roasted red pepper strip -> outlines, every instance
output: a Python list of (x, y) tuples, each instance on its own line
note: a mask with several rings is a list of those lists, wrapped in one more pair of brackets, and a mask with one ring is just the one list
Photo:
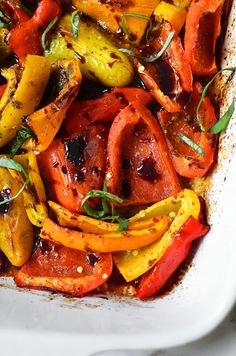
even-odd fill
[(90, 190), (97, 189), (102, 189), (104, 179), (106, 162), (107, 129), (102, 125), (94, 125), (85, 128), (81, 126), (81, 130), (74, 133), (74, 136), (64, 140), (54, 140), (47, 150), (41, 153), (37, 156), (40, 171), (46, 183), (49, 195), (67, 209), (74, 212), (84, 212), (81, 208), (81, 201)]
[(86, 100), (79, 102), (74, 102), (68, 112), (66, 120), (64, 122), (68, 134), (72, 134), (76, 129), (77, 125), (80, 125), (82, 120), (88, 120), (91, 122), (112, 122), (122, 109), (126, 107), (130, 102), (135, 100), (140, 101), (146, 106), (150, 104), (153, 99), (152, 95), (143, 89), (139, 88), (115, 88), (110, 92), (103, 95), (97, 99), (90, 100)]
[(2, 0), (4, 1), (0, 4), (4, 6), (4, 8), (7, 12), (7, 16), (11, 17), (12, 23), (11, 25), (14, 27), (14, 26), (19, 24), (30, 19), (30, 18), (26, 12), (18, 6), (17, 7), (17, 3), (21, 5), (20, 1), (16, 0), (14, 0), (14, 2), (10, 0)]
[(221, 16), (224, 0), (193, 0), (191, 3), (187, 13), (185, 29), (185, 36), (184, 41), (185, 51), (193, 72), (194, 74), (204, 76), (210, 75), (217, 72), (217, 68), (215, 56), (215, 49), (217, 37), (220, 35), (221, 29)]
[(7, 86), (6, 84), (2, 85), (0, 87), (0, 99), (4, 93)]
[[(133, 61), (137, 69), (139, 75), (156, 100), (169, 112), (177, 112), (183, 110), (185, 105), (188, 103), (192, 90), (192, 72), (179, 37), (175, 35), (169, 46), (164, 53), (161, 58), (152, 63), (142, 62), (135, 58)], [(166, 21), (162, 24), (162, 29), (160, 36), (151, 41), (147, 46), (141, 48), (137, 54), (147, 58), (149, 53), (156, 53), (160, 51), (168, 36), (172, 30), (170, 23)]]
[(142, 277), (138, 286), (136, 290), (137, 296), (141, 299), (152, 296), (161, 289), (170, 277), (185, 259), (189, 253), (191, 246), (192, 241), (205, 235), (209, 231), (209, 227), (201, 223), (193, 217), (189, 217), (180, 230), (175, 236), (172, 243), (167, 249), (163, 256), (155, 266)]
[[(199, 102), (202, 89), (201, 83), (195, 82), (193, 89), (193, 94), (190, 102), (185, 111), (179, 113), (171, 114), (163, 110), (158, 113), (158, 118), (161, 126), (166, 136), (167, 142), (173, 163), (176, 170), (179, 175), (189, 178), (203, 177), (212, 165), (214, 161), (216, 149), (217, 137), (218, 136), (201, 131), (196, 119), (196, 109)], [(202, 122), (206, 130), (210, 129), (217, 121), (213, 107), (209, 98), (207, 95), (204, 99), (200, 108), (199, 114)], [(204, 150), (204, 157), (201, 157), (199, 153), (196, 150), (189, 146), (178, 137), (178, 133), (183, 134), (199, 145)]]
[(41, 38), (44, 31), (49, 23), (57, 16), (61, 16), (61, 9), (59, 4), (54, 0), (42, 0), (39, 4), (37, 9), (35, 13), (32, 18), (25, 22), (21, 23), (12, 30), (8, 38), (8, 45), (17, 56), (23, 62), (27, 54), (43, 55), (43, 51), (41, 43)]
[(133, 102), (129, 106), (122, 110), (118, 116), (114, 120), (109, 133), (107, 151), (108, 163), (108, 167), (106, 175), (106, 180), (109, 191), (128, 200), (122, 204), (127, 205), (138, 205), (154, 203), (180, 191), (180, 185), (172, 164), (164, 138), (156, 121), (149, 110), (148, 110), (139, 102)]
[(15, 277), (15, 282), (18, 287), (25, 287), (35, 289), (43, 289), (61, 292), (76, 296), (80, 296), (92, 290), (105, 283), (112, 273), (112, 267), (113, 265), (111, 253), (102, 254), (92, 253), (88, 253), (72, 249), (59, 245), (54, 244), (50, 242), (41, 241), (35, 253), (30, 260), (19, 271)]

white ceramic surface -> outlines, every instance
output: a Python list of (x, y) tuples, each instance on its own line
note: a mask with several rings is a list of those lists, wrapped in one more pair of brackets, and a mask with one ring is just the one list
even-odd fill
[[(48, 355), (49, 349), (58, 356), (66, 354), (76, 354), (82, 356), (94, 352), (107, 349), (142, 349), (146, 348), (161, 349), (178, 345), (192, 341), (205, 335), (218, 325), (232, 306), (236, 298), (236, 238), (235, 234), (236, 160), (233, 156), (236, 139), (236, 117), (234, 117), (221, 141), (221, 147), (218, 167), (213, 176), (213, 186), (205, 197), (212, 208), (210, 212), (210, 223), (214, 226), (200, 246), (194, 259), (194, 265), (185, 276), (181, 284), (169, 295), (164, 298), (153, 301), (145, 302), (114, 297), (108, 300), (91, 297), (69, 300), (59, 296), (52, 296), (42, 292), (29, 292), (15, 288), (9, 279), (0, 279), (1, 288), (0, 293), (0, 350), (9, 350), (5, 355), (12, 355), (20, 346), (25, 345), (24, 355)], [(222, 67), (236, 65), (235, 42), (235, 5), (230, 21), (231, 27), (226, 39), (226, 48)], [(222, 103), (223, 112), (235, 94), (236, 81), (235, 77), (227, 86), (227, 94)]]

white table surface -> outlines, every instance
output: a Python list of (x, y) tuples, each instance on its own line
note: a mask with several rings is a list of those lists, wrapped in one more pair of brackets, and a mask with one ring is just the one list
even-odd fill
[(191, 344), (180, 347), (165, 350), (153, 351), (140, 351), (136, 350), (132, 351), (124, 351), (126, 350), (114, 351), (100, 352), (90, 356), (236, 356), (236, 306), (225, 320), (214, 332), (200, 340), (195, 342)]
[[(191, 344), (175, 348), (155, 351), (151, 350), (142, 351), (138, 350), (129, 351), (123, 350), (100, 352), (87, 355), (86, 350), (81, 350), (78, 342), (78, 349), (74, 350), (72, 354), (69, 350), (68, 356), (81, 356), (81, 354), (88, 356), (236, 356), (236, 306), (225, 320), (216, 330), (206, 337)], [(0, 356), (11, 356), (15, 355), (20, 356), (36, 355), (45, 356), (58, 355), (55, 351), (56, 344), (49, 348), (45, 348), (39, 339), (36, 344), (29, 339), (27, 343), (22, 346), (22, 340), (18, 340), (17, 338), (13, 338), (10, 343), (5, 343), (5, 347), (0, 342)]]

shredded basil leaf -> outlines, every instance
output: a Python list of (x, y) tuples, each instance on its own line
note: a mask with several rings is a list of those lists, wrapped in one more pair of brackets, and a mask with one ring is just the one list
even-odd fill
[(17, 152), (26, 140), (35, 136), (34, 132), (29, 128), (27, 127), (23, 127), (17, 134), (12, 144), (11, 150), (10, 153), (10, 158), (13, 158)]
[[(123, 203), (123, 199), (122, 199), (111, 193), (105, 192), (107, 191), (96, 190), (92, 190), (83, 198), (82, 203), (82, 208), (88, 215), (98, 219), (105, 218), (107, 211), (106, 207), (104, 210), (104, 200), (109, 201), (115, 201), (120, 204)], [(94, 197), (99, 197), (103, 199), (103, 210), (99, 211), (96, 210), (91, 207), (86, 203), (88, 199), (92, 198), (96, 198)]]
[[(121, 218), (120, 216), (116, 214), (113, 202), (115, 201), (120, 204), (123, 203), (123, 199), (122, 199), (115, 195), (108, 192), (107, 191), (107, 186), (105, 182), (104, 183), (102, 192), (101, 190), (93, 190), (88, 193), (82, 201), (82, 208), (87, 214), (88, 215), (94, 218), (102, 220), (110, 220), (114, 223), (116, 221), (120, 223), (119, 228), (118, 226), (117, 232), (120, 232), (126, 230), (128, 226), (128, 219)], [(98, 197), (102, 199), (101, 200), (102, 210), (97, 210), (91, 207), (87, 204), (87, 200), (94, 197)], [(109, 209), (107, 202), (108, 201), (112, 202), (111, 203), (111, 215), (108, 215)]]
[[(236, 71), (236, 67), (230, 67), (222, 69), (216, 73), (213, 77), (207, 84), (204, 88), (201, 95), (200, 100), (197, 107), (196, 111), (196, 115), (197, 121), (202, 132), (207, 132), (202, 122), (201, 119), (199, 112), (200, 108), (208, 90), (210, 86), (214, 81), (216, 77), (220, 74), (225, 71), (230, 71), (234, 72)], [(216, 133), (222, 132), (227, 126), (225, 127), (224, 128), (222, 124), (222, 130)], [(226, 112), (219, 120), (218, 122), (220, 122), (222, 119), (226, 114)], [(223, 119), (224, 122), (227, 119)], [(216, 125), (215, 123), (214, 127)], [(211, 128), (210, 130), (208, 132), (210, 132)], [(231, 114), (231, 116), (230, 119), (232, 116)], [(213, 131), (212, 133), (214, 133)], [(228, 113), (228, 110), (227, 111)], [(221, 124), (220, 125), (221, 127)]]
[(177, 133), (177, 136), (182, 140), (189, 146), (199, 153), (203, 158), (204, 156), (204, 151), (197, 143), (193, 142), (190, 138), (186, 136), (181, 133)]
[(225, 130), (226, 130), (227, 126), (228, 126), (229, 122), (233, 115), (235, 110), (235, 99), (233, 99), (233, 100), (227, 111), (225, 113), (219, 120), (217, 123), (212, 126), (208, 132), (213, 134), (217, 134)]
[(3, 28), (4, 28), (8, 29), (9, 27), (9, 25), (5, 23), (1, 22), (0, 23), (0, 29)]
[(55, 24), (59, 18), (57, 15), (49, 24), (43, 33), (41, 39), (41, 43), (44, 50), (48, 49), (47, 48), (47, 45), (45, 41), (45, 39), (47, 34), (52, 28)]
[(80, 16), (78, 12), (78, 10), (77, 10), (72, 13), (71, 23), (71, 27), (72, 33), (75, 38), (78, 38), (78, 28), (80, 20)]
[(133, 52), (130, 50), (124, 48), (120, 48), (119, 51), (128, 55), (131, 56), (135, 57), (145, 62), (151, 63), (155, 61), (160, 58), (167, 49), (169, 46), (175, 34), (175, 31), (172, 31), (168, 36), (165, 43), (164, 44), (160, 51), (153, 55), (149, 57), (144, 57), (137, 55)]
[(152, 19), (147, 16), (139, 14), (129, 13), (125, 13), (122, 15), (121, 22), (123, 32), (127, 35), (130, 40), (132, 40), (132, 33), (131, 35), (126, 25), (125, 21), (125, 17), (132, 17), (139, 18), (147, 20), (149, 24), (147, 29), (146, 32), (146, 38), (147, 42), (148, 40), (149, 33), (153, 26)]
[(25, 170), (23, 166), (14, 160), (9, 158), (2, 157), (1, 159), (0, 157), (0, 167), (3, 168), (11, 169), (21, 173), (24, 176), (25, 180), (24, 184), (16, 194), (8, 199), (4, 200), (0, 202), (0, 205), (3, 205), (12, 201), (18, 198), (25, 188), (29, 182), (29, 176), (27, 172)]
[[(109, 212), (109, 208), (107, 202), (108, 201), (104, 198), (102, 198), (101, 201), (102, 207), (105, 215)], [(104, 180), (103, 187), (103, 192), (107, 192), (107, 185), (105, 181)], [(114, 210), (114, 206), (112, 203), (112, 216), (114, 215), (113, 210)]]
[(25, 170), (23, 166), (19, 163), (12, 159), (4, 157), (1, 157), (0, 160), (0, 167), (5, 168), (11, 169), (19, 172), (23, 174), (24, 178), (26, 179), (28, 178), (28, 174)]
[(4, 13), (2, 9), (0, 11), (0, 28), (9, 28), (11, 23), (11, 21)]
[(116, 232), (120, 232), (124, 231), (128, 229), (129, 220), (128, 219), (120, 218), (119, 221), (119, 226), (116, 231)]

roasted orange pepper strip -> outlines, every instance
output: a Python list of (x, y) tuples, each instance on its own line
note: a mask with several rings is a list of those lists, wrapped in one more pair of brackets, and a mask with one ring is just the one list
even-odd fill
[(85, 233), (62, 227), (58, 225), (50, 219), (46, 217), (40, 235), (42, 239), (50, 240), (56, 243), (59, 243), (67, 247), (83, 251), (104, 252), (111, 252), (134, 249), (151, 244), (153, 242), (161, 238), (168, 228), (170, 223), (170, 219), (166, 217), (155, 217), (155, 224), (153, 227), (141, 230), (137, 230), (118, 232), (114, 232), (103, 234), (99, 234)]

